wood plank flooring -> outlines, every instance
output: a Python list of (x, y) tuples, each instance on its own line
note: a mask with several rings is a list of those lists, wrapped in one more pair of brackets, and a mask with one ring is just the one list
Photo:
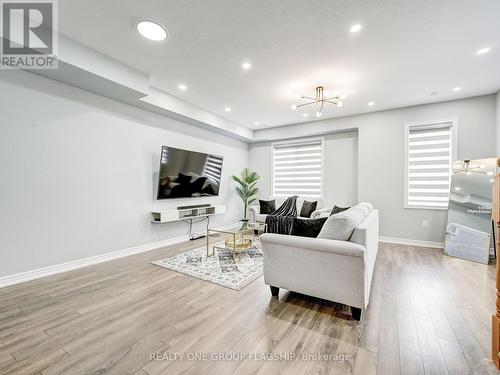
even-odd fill
[[(6, 288), (0, 290), (0, 374), (46, 375), (65, 374), (126, 374), (145, 375), (168, 374), (352, 374), (488, 374), (484, 361), (490, 357), (490, 316), (495, 310), (495, 268), (444, 256), (440, 250), (381, 243), (375, 270), (370, 305), (361, 323), (351, 320), (348, 307), (282, 290), (279, 300), (272, 299), (262, 277), (238, 292), (149, 264), (149, 262), (203, 244), (203, 239), (153, 251)], [(267, 354), (299, 356), (304, 353), (313, 355), (319, 353), (348, 355), (347, 360), (261, 360)], [(213, 360), (218, 353), (253, 354), (254, 358), (242, 360)], [(209, 360), (192, 360), (186, 356), (202, 356), (205, 352)], [(183, 354), (183, 360), (173, 360), (174, 356)]]

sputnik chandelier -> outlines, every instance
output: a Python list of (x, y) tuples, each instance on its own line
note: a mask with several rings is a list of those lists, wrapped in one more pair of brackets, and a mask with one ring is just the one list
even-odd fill
[(454, 168), (453, 172), (454, 174), (465, 173), (466, 175), (470, 175), (473, 173), (486, 174), (490, 176), (494, 173), (490, 171), (485, 171), (486, 166), (484, 165), (473, 165), (471, 164), (471, 160), (465, 160), (463, 161), (459, 161), (455, 162), (455, 165), (459, 167), (455, 168)]
[(330, 92), (328, 90), (324, 90), (324, 86), (319, 86), (315, 88), (315, 97), (304, 96), (297, 93), (297, 99), (307, 99), (311, 101), (299, 105), (295, 104), (291, 105), (291, 109), (294, 110), (301, 107), (315, 104), (317, 107), (316, 113), (316, 117), (321, 117), (325, 103), (330, 103), (337, 107), (341, 107), (343, 104), (342, 100), (346, 98), (346, 95), (342, 93), (330, 96)]

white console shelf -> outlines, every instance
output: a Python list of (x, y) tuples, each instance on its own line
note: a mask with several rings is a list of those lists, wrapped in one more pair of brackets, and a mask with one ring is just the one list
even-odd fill
[(153, 218), (152, 223), (165, 223), (206, 217), (224, 213), (227, 208), (223, 205), (213, 205), (215, 206), (193, 208), (185, 209), (176, 209), (160, 211), (151, 211)]

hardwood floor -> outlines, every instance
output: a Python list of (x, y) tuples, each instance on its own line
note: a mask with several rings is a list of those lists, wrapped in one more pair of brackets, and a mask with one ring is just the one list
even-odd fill
[[(341, 305), (289, 292), (281, 292), (279, 301), (273, 298), (261, 278), (238, 292), (149, 264), (153, 261), (204, 243), (199, 240), (141, 254), (6, 288), (0, 290), (0, 374), (121, 374), (149, 375), (162, 374), (312, 374), (477, 374), (488, 373), (482, 360), (490, 358), (491, 315), (495, 310), (495, 268), (444, 256), (440, 250), (381, 243), (374, 276), (370, 305), (359, 324), (351, 319), (349, 309)], [(348, 360), (261, 360), (254, 358), (243, 360), (212, 360), (211, 353), (243, 353), (247, 355), (321, 353), (346, 355)], [(209, 360), (188, 360), (187, 355), (209, 354)], [(171, 360), (176, 353), (184, 353), (184, 360)]]

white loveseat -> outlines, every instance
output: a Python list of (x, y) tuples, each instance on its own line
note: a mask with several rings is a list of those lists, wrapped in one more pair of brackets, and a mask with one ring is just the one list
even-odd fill
[[(253, 222), (265, 223), (267, 214), (260, 214), (260, 205), (257, 199), (256, 204), (251, 205), (249, 208), (252, 214)], [(274, 200), (276, 209), (280, 207), (288, 197), (269, 197), (271, 198), (261, 199), (262, 200)], [(312, 198), (308, 201), (318, 201), (316, 209), (317, 210), (312, 213), (310, 218), (316, 218), (321, 211), (322, 207), (322, 199), (314, 199)], [(300, 216), (301, 209), (303, 204), (306, 199), (298, 197), (296, 202), (298, 218)]]
[[(353, 318), (359, 320), (361, 316), (361, 310), (368, 306), (373, 271), (378, 250), (379, 222), (378, 211), (369, 204), (365, 203), (364, 212), (359, 216), (354, 215), (356, 223), (354, 223), (352, 217), (361, 204), (341, 213), (331, 216), (324, 225), (318, 237), (329, 231), (324, 227), (329, 223), (338, 226), (344, 226), (342, 230), (334, 229), (338, 232), (343, 232), (347, 240), (342, 240), (323, 238), (314, 238), (265, 233), (261, 237), (264, 259), (264, 275), (265, 283), (271, 287), (271, 293), (278, 298), (279, 288), (283, 288), (289, 290), (344, 304), (350, 306)], [(355, 227), (350, 231), (345, 229), (346, 224)]]

